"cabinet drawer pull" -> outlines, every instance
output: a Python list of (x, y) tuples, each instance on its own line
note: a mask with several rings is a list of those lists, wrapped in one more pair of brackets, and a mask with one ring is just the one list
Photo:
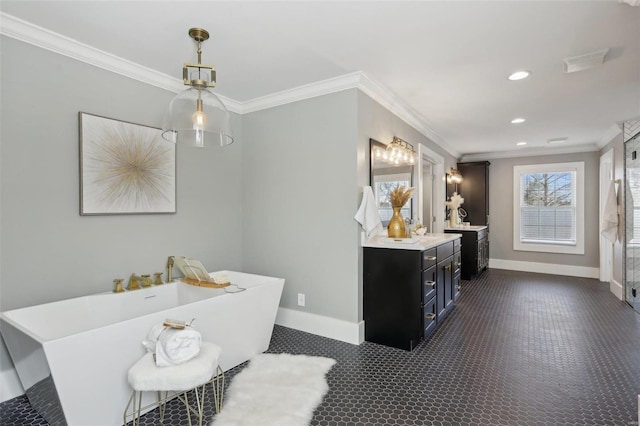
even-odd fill
[(435, 319), (436, 318), (436, 314), (432, 313), (430, 313), (426, 315), (425, 318), (430, 321)]
[(437, 282), (431, 281), (428, 281), (424, 282), (424, 285), (432, 287), (435, 287), (436, 283)]
[(456, 267), (460, 267), (461, 266), (461, 262), (456, 262)]
[(451, 264), (447, 264), (449, 265), (445, 265), (443, 268), (444, 270), (451, 271)]
[(461, 290), (461, 286), (459, 285), (457, 285), (456, 288), (457, 290)]
[(434, 256), (428, 256), (424, 258), (427, 261), (435, 261), (436, 259), (436, 257)]

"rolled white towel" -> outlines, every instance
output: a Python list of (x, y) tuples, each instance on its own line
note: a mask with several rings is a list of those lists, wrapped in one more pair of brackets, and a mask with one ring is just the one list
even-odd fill
[(171, 328), (167, 328), (160, 334), (156, 344), (156, 365), (160, 367), (178, 365), (188, 361), (197, 356), (200, 351), (202, 341), (200, 332), (190, 327), (181, 330)]
[(202, 340), (200, 332), (191, 327), (183, 329), (175, 329), (167, 327), (162, 324), (156, 324), (150, 331), (146, 340), (142, 341), (143, 346), (150, 352), (155, 354), (156, 365), (159, 367), (178, 365), (190, 360), (199, 354)]

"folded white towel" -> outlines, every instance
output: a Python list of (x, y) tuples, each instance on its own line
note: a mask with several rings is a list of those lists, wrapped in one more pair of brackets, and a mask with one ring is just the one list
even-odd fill
[(365, 231), (365, 236), (367, 240), (379, 233), (382, 229), (382, 225), (378, 211), (378, 209), (372, 189), (369, 185), (363, 188), (363, 196), (361, 204), (357, 212), (354, 217), (362, 226)]
[(151, 330), (147, 339), (142, 342), (149, 352), (155, 353), (156, 366), (160, 367), (164, 367), (182, 364), (197, 356), (200, 351), (202, 341), (200, 332), (191, 327), (183, 329), (175, 329), (166, 327), (161, 324), (157, 324)]
[(606, 239), (612, 243), (616, 243), (618, 232), (618, 211), (617, 196), (615, 188), (615, 182), (612, 180), (610, 184), (605, 202), (601, 227), (601, 233)]

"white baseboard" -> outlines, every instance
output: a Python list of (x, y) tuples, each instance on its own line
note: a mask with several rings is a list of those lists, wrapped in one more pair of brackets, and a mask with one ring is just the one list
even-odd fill
[(16, 370), (12, 368), (7, 370), (0, 370), (0, 402), (3, 402), (21, 395), (25, 393), (19, 380)]
[(615, 279), (611, 279), (610, 284), (610, 290), (618, 299), (623, 300), (624, 300), (624, 293), (622, 284), (618, 283)]
[(364, 340), (364, 322), (355, 323), (315, 314), (279, 307), (276, 319), (276, 324), (290, 328), (342, 341), (353, 344), (361, 344)]
[(490, 259), (489, 264), (489, 268), (542, 273), (549, 273), (559, 275), (592, 278), (599, 279), (599, 268), (576, 266), (571, 265), (555, 264), (522, 261), (518, 261), (498, 259)]

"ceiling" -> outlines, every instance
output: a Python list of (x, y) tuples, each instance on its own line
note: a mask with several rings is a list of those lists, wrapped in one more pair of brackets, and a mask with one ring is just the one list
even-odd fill
[[(177, 1), (1, 1), (0, 11), (178, 79), (183, 62), (196, 61), (194, 44), (187, 34), (188, 28), (198, 26), (207, 29), (213, 36), (203, 44), (203, 63), (214, 63), (218, 73), (216, 93), (242, 103), (297, 87), (360, 71), (394, 96), (456, 154), (496, 156), (550, 153), (559, 146), (547, 144), (550, 138), (569, 138), (560, 149), (591, 150), (607, 142), (615, 123), (640, 117), (640, 9), (614, 0), (586, 1), (327, 1), (201, 1), (197, 2)], [(570, 74), (563, 73), (563, 58), (585, 54), (609, 47), (604, 65)], [(533, 73), (528, 79), (515, 82), (507, 80), (509, 73), (523, 68)], [(517, 116), (528, 121), (515, 125), (509, 122)], [(519, 141), (527, 141), (526, 147), (516, 147)]]

